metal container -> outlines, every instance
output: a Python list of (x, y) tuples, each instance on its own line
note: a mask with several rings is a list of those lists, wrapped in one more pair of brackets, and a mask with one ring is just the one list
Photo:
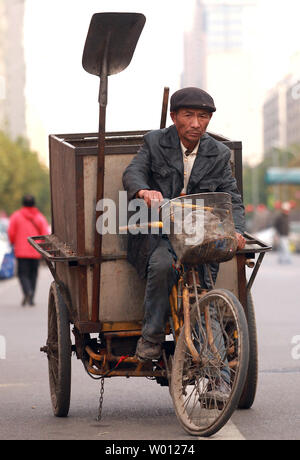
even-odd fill
[[(140, 328), (143, 317), (143, 302), (145, 282), (139, 278), (135, 270), (127, 261), (127, 235), (109, 234), (103, 235), (102, 246), (103, 259), (101, 272), (99, 312), (98, 321), (91, 321), (93, 269), (95, 263), (94, 248), (96, 193), (96, 175), (98, 133), (91, 134), (63, 134), (50, 136), (50, 170), (53, 235), (40, 244), (40, 249), (44, 244), (46, 260), (52, 265), (51, 271), (55, 279), (59, 284), (69, 311), (71, 321), (81, 333)], [(143, 142), (143, 136), (147, 131), (107, 133), (105, 141), (105, 164), (104, 197), (114, 201), (118, 215), (119, 201), (119, 192), (123, 190), (122, 181), (122, 173), (135, 155)], [(241, 142), (235, 142), (213, 135), (217, 139), (223, 141), (232, 151), (232, 170), (237, 179), (238, 187), (242, 192), (242, 173)], [(222, 268), (218, 277), (222, 278)]]

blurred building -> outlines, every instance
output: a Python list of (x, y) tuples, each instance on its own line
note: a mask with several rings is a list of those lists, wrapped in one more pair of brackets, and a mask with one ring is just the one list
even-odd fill
[[(230, 138), (243, 141), (243, 154), (251, 160), (258, 160), (262, 153), (262, 117), (260, 111), (262, 93), (259, 79), (255, 71), (255, 61), (256, 57), (254, 40), (256, 5), (256, 1), (236, 0), (195, 0), (194, 15), (194, 24), (186, 35), (184, 51), (185, 55), (185, 65), (182, 80), (182, 86), (199, 86), (208, 91), (214, 97), (217, 109), (210, 126), (211, 130), (221, 133)], [(250, 128), (252, 135), (248, 136)]]
[(300, 144), (300, 74), (298, 79), (291, 83), (287, 90), (286, 97), (286, 144), (289, 145), (296, 144)]
[(4, 130), (10, 134), (13, 139), (19, 136), (25, 136), (26, 132), (25, 109), (25, 96), (24, 92), (25, 86), (25, 65), (23, 45), (24, 0), (0, 0), (0, 129)]
[(290, 145), (296, 144), (300, 144), (300, 53), (293, 56), (291, 64), (291, 70), (289, 74), (273, 88), (268, 93), (263, 106), (264, 153), (266, 154), (273, 148), (284, 148)]
[(287, 112), (286, 108), (287, 100), (286, 98), (288, 85), (289, 85), (287, 78), (278, 83), (276, 87), (269, 91), (265, 102), (263, 106), (263, 123), (264, 153), (268, 152), (273, 148), (282, 148), (286, 146), (287, 140), (286, 130), (287, 120)]
[(195, 4), (194, 17), (192, 28), (188, 31), (185, 32), (184, 41), (184, 70), (182, 76), (181, 86), (183, 87), (194, 86), (206, 89), (206, 62), (207, 52), (206, 35), (205, 12), (205, 8), (202, 0), (197, 0)]

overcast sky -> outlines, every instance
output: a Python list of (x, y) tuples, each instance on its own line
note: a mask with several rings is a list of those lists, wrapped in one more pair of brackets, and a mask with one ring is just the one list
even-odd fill
[(28, 114), (31, 130), (38, 125), (42, 125), (53, 133), (68, 132), (86, 132), (97, 131), (98, 123), (98, 98), (99, 78), (85, 72), (81, 64), (82, 54), (89, 25), (92, 15), (97, 12), (114, 11), (141, 12), (146, 15), (147, 20), (132, 60), (128, 68), (121, 73), (109, 77), (108, 86), (107, 130), (148, 129), (159, 127), (162, 96), (164, 86), (169, 86), (172, 92), (179, 87), (182, 64), (183, 31), (190, 11), (184, 6), (184, 2), (176, 0), (152, 1), (138, 0), (84, 0), (27, 0), (25, 23), (25, 47), (27, 70), (27, 79), (26, 92), (28, 104)]
[[(116, 11), (139, 12), (144, 13), (147, 19), (130, 66), (120, 74), (109, 77), (109, 93), (107, 113), (107, 130), (154, 129), (159, 126), (162, 96), (164, 86), (170, 86), (171, 93), (180, 87), (180, 78), (182, 70), (183, 40), (184, 29), (189, 27), (193, 11), (194, 0), (26, 0), (24, 38), (25, 54), (27, 69), (26, 93), (28, 108), (28, 125), (33, 147), (46, 150), (48, 133), (76, 132), (88, 132), (97, 131), (98, 119), (98, 99), (99, 78), (88, 74), (83, 69), (81, 63), (83, 49), (91, 17), (95, 12)], [(299, 30), (300, 0), (258, 0), (257, 25), (251, 46), (257, 49), (257, 71), (260, 76), (263, 88), (268, 89), (287, 73), (291, 54), (300, 49)]]

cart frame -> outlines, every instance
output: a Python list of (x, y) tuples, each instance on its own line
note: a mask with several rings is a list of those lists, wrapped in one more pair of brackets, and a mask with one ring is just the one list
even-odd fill
[[(95, 179), (87, 167), (96, 159), (98, 138), (96, 133), (88, 134), (63, 134), (50, 136), (50, 173), (51, 193), (52, 235), (37, 236), (29, 238), (30, 244), (42, 255), (50, 270), (54, 279), (51, 298), (52, 304), (58, 297), (60, 305), (56, 306), (58, 316), (62, 301), (67, 310), (69, 321), (74, 326), (72, 331), (75, 338), (75, 344), (70, 348), (83, 363), (88, 374), (94, 378), (121, 376), (149, 377), (155, 379), (160, 385), (168, 385), (170, 380), (170, 356), (173, 356), (177, 339), (183, 323), (183, 317), (179, 322), (176, 307), (177, 290), (173, 289), (170, 299), (172, 326), (174, 341), (165, 341), (162, 360), (158, 362), (141, 362), (134, 354), (137, 340), (141, 336), (142, 320), (142, 312), (138, 319), (132, 318), (127, 319), (123, 307), (117, 311), (117, 316), (122, 309), (122, 318), (101, 318), (105, 302), (101, 297), (101, 290), (106, 290), (110, 296), (110, 288), (102, 279), (106, 270), (101, 269), (101, 277), (99, 318), (91, 321), (91, 311), (96, 307), (88, 303), (88, 278), (98, 264), (122, 264), (127, 281), (134, 284), (133, 297), (139, 285), (140, 290), (137, 302), (141, 301), (143, 282), (138, 279), (134, 269), (130, 267), (127, 261), (127, 248), (116, 239), (103, 244), (101, 257), (95, 257), (91, 241), (85, 236), (94, 229), (95, 221), (89, 222), (86, 216), (92, 216), (86, 208), (87, 204), (86, 196), (89, 180), (95, 185)], [(246, 248), (238, 251), (232, 260), (223, 264), (218, 277), (217, 286), (233, 292), (242, 305), (247, 319), (255, 313), (249, 303), (250, 291), (265, 254), (272, 249), (263, 242), (245, 232)], [(110, 132), (106, 134), (105, 155), (107, 165), (110, 161), (118, 169), (110, 173), (116, 178), (120, 178), (124, 166), (137, 152), (143, 142), (143, 136), (147, 131)], [(210, 135), (228, 146), (232, 153), (231, 158), (232, 170), (241, 194), (243, 189), (242, 172), (242, 144), (214, 134)], [(252, 364), (250, 389), (245, 387), (245, 395), (240, 407), (251, 407), (256, 392), (257, 366), (257, 350), (255, 322), (252, 321), (252, 355), (249, 366)], [(48, 344), (40, 349), (51, 358), (53, 351), (48, 339)], [(246, 266), (253, 268), (249, 281), (246, 276)], [(171, 327), (169, 323), (166, 328), (166, 335), (170, 334)], [(98, 334), (99, 339), (91, 338), (94, 333)], [(58, 415), (67, 415), (67, 409)], [(114, 186), (120, 188), (120, 183)], [(128, 346), (124, 348), (125, 341)]]

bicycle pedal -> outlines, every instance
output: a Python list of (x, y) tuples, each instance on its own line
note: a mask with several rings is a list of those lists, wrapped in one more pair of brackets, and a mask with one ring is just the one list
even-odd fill
[[(190, 287), (188, 288), (189, 290), (189, 298), (191, 299), (196, 297), (195, 292), (195, 291), (194, 287)], [(203, 290), (200, 285), (198, 285), (196, 286), (197, 292), (197, 296), (203, 295)], [(205, 291), (204, 291), (205, 293), (207, 292)]]

